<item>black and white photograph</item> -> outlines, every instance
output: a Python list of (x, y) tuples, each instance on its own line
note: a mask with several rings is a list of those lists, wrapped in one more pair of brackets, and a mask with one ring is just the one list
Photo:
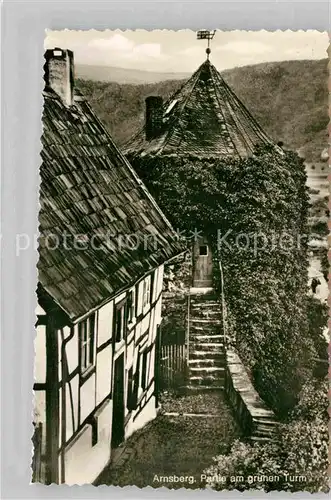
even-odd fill
[(33, 243), (38, 249), (38, 271), (34, 377), (31, 482), (46, 484), (126, 486), (196, 490), (329, 493), (328, 332), (329, 227), (328, 144), (328, 34), (317, 31), (128, 30), (46, 31), (44, 49), (42, 130), (40, 160), (38, 239), (32, 243), (24, 233), (16, 237), (17, 256)]

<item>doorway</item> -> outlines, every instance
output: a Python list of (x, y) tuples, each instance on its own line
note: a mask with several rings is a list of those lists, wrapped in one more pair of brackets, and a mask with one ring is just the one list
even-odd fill
[(201, 238), (195, 242), (193, 249), (193, 287), (202, 288), (206, 287), (211, 287), (213, 283), (213, 265), (212, 254), (210, 246), (206, 238)]
[(124, 353), (115, 360), (114, 375), (113, 398), (112, 436), (112, 448), (119, 446), (124, 440), (124, 420), (125, 416), (124, 399)]

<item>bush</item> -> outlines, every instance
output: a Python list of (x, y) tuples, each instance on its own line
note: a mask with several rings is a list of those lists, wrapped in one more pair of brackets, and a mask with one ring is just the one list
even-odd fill
[(308, 324), (308, 329), (311, 340), (314, 344), (314, 346), (317, 356), (321, 359), (327, 361), (328, 359), (328, 343), (323, 334), (323, 332), (327, 325), (328, 317), (328, 305), (320, 302), (320, 300), (313, 296), (309, 296), (306, 298), (307, 302)]
[[(249, 489), (259, 489), (268, 492), (274, 490), (283, 490), (292, 492), (301, 491), (307, 491), (312, 493), (328, 491), (328, 391), (328, 385), (326, 380), (321, 383), (314, 381), (306, 384), (300, 395), (300, 401), (291, 415), (291, 419), (288, 424), (278, 425), (277, 439), (273, 442), (262, 444), (257, 443), (251, 444), (235, 441), (229, 454), (215, 457), (215, 463), (204, 472), (209, 478), (208, 482), (211, 487), (217, 490), (226, 489), (243, 491)], [(224, 482), (220, 481), (221, 477), (226, 478)]]

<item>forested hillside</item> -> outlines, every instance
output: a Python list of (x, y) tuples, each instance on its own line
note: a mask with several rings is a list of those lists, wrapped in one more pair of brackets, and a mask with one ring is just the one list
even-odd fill
[[(250, 111), (275, 141), (283, 141), (288, 147), (301, 150), (309, 160), (316, 160), (326, 145), (328, 117), (327, 106), (327, 59), (316, 61), (307, 60), (266, 63), (227, 70), (221, 74)], [(147, 96), (153, 94), (162, 95), (165, 99), (170, 95), (182, 84), (183, 80), (170, 80), (152, 84), (121, 84), (114, 82), (103, 82), (78, 79), (77, 85), (87, 98), (98, 115), (105, 124), (115, 140), (121, 145), (144, 123), (144, 101)]]

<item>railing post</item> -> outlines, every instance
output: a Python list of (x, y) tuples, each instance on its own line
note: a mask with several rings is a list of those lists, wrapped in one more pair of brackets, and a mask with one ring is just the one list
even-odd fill
[(223, 333), (224, 339), (224, 348), (226, 348), (227, 340), (227, 334), (226, 313), (226, 309), (224, 293), (224, 279), (223, 270), (222, 266), (221, 259), (219, 259), (219, 266), (221, 278), (221, 294), (222, 314)]
[(190, 330), (190, 288), (188, 288), (187, 301), (187, 320), (186, 337), (185, 341), (186, 349), (186, 360), (187, 366), (188, 368), (189, 360), (189, 350)]

